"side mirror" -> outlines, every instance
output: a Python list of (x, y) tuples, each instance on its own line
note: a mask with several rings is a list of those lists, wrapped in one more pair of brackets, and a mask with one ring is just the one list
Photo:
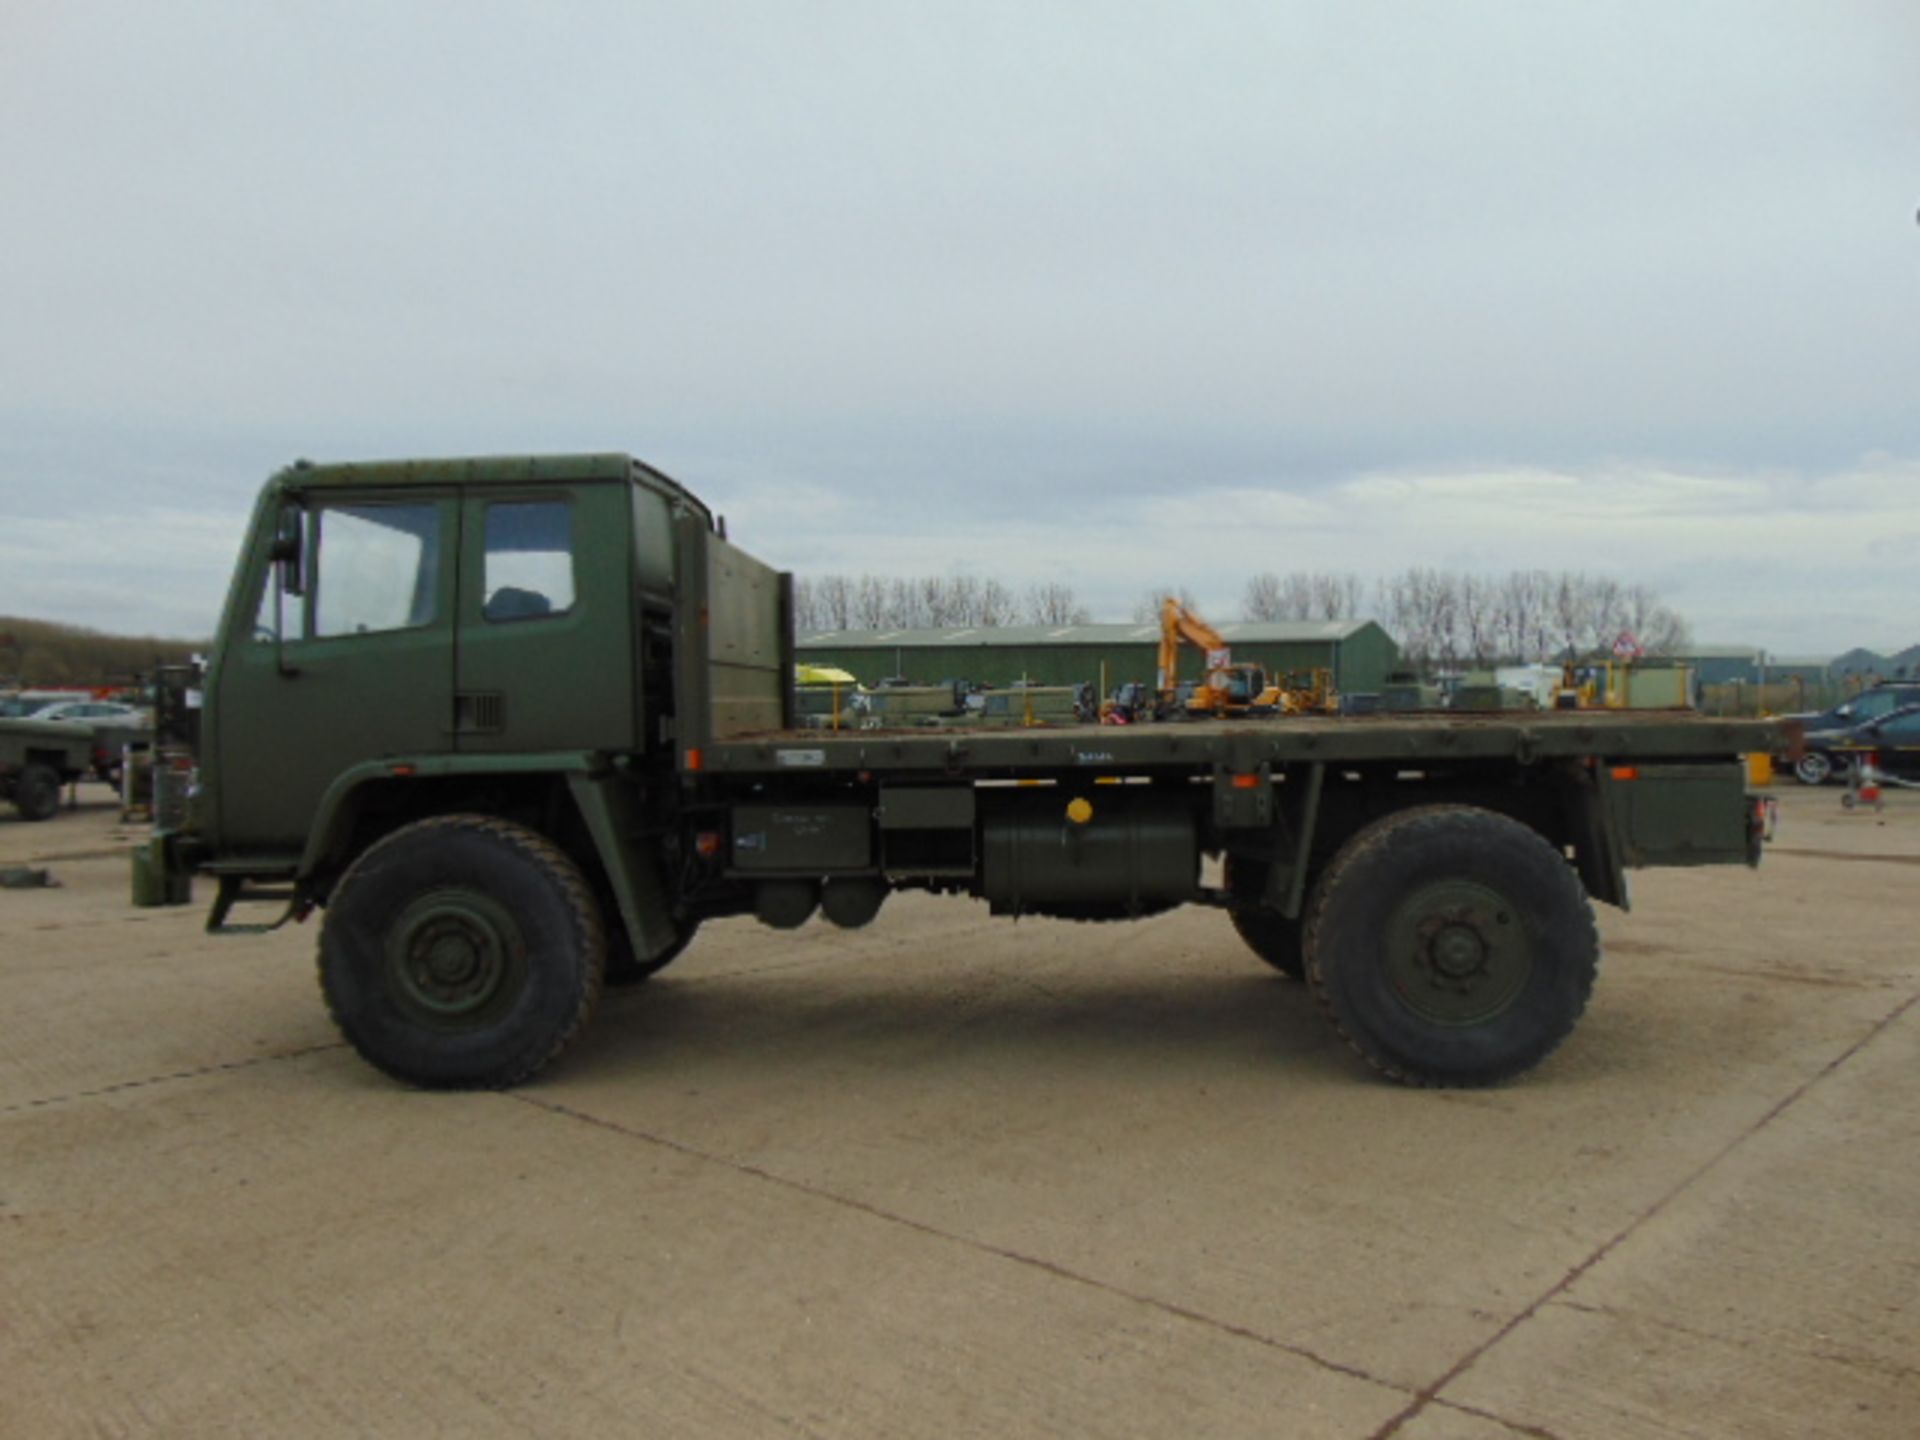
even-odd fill
[(269, 553), (271, 561), (278, 567), (280, 588), (285, 594), (297, 596), (304, 593), (303, 554), (304, 554), (302, 512), (289, 506), (282, 513), (279, 529)]

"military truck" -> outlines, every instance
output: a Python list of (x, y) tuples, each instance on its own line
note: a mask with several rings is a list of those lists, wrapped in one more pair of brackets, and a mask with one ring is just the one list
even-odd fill
[(0, 798), (11, 802), (22, 819), (42, 822), (57, 814), (62, 787), (85, 776), (94, 764), (94, 734), (90, 727), (69, 722), (0, 718)]
[(733, 545), (705, 503), (659, 471), (622, 454), (292, 466), (261, 490), (209, 658), (196, 787), (188, 820), (138, 856), (152, 898), (197, 872), (217, 884), (208, 929), (232, 933), (238, 906), (271, 901), (282, 923), (320, 911), (320, 986), (338, 1028), (368, 1062), (418, 1086), (511, 1086), (533, 1077), (581, 1031), (606, 985), (640, 981), (676, 959), (708, 920), (748, 914), (781, 931), (812, 919), (861, 927), (900, 889), (974, 896), (1001, 915), (1123, 922), (1191, 904), (1222, 909), (1257, 958), (1309, 986), (1354, 1050), (1384, 1076), (1418, 1085), (1483, 1085), (1527, 1072), (1567, 1037), (1588, 1001), (1600, 955), (1592, 903), (1627, 906), (1630, 867), (1758, 863), (1762, 832), (1741, 756), (1774, 745), (1771, 726), (1701, 717), (1576, 713), (1334, 717), (1117, 728), (1088, 724), (967, 732), (907, 728), (834, 732), (793, 726), (791, 581)]

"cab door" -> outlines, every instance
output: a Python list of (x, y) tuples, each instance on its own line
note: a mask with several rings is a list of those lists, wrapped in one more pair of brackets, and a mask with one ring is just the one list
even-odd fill
[(521, 753), (631, 749), (635, 742), (634, 598), (629, 566), (632, 523), (625, 483), (545, 483), (519, 488), (470, 487), (461, 497), (461, 589), (457, 618), (457, 670), (454, 699), (455, 745), (464, 752)]
[(454, 491), (328, 492), (288, 506), (281, 531), (297, 538), (299, 583), (289, 590), (286, 567), (261, 567), (251, 636), (231, 636), (213, 678), (216, 713), (223, 717), (214, 740), (222, 841), (231, 848), (275, 855), (298, 854), (324, 791), (343, 770), (369, 759), (445, 752), (451, 745), (456, 540), (460, 515)]

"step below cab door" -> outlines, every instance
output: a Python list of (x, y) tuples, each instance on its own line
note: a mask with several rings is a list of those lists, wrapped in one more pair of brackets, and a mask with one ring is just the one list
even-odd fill
[(635, 746), (634, 599), (629, 569), (631, 521), (625, 483), (543, 483), (520, 488), (469, 488), (461, 498), (461, 569), (453, 723), (458, 751), (529, 754), (584, 750), (623, 751)]

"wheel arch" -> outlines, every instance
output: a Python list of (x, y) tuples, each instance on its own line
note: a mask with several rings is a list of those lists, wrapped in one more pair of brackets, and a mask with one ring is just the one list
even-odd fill
[[(1273, 869), (1276, 887), (1265, 898), (1278, 913), (1294, 919), (1304, 912), (1307, 891), (1336, 855), (1356, 835), (1378, 823), (1413, 810), (1445, 805), (1501, 815), (1522, 825), (1565, 854), (1591, 899), (1626, 910), (1629, 900), (1619, 822), (1606, 797), (1603, 778), (1589, 765), (1571, 763), (1538, 767), (1517, 777), (1509, 772), (1461, 773), (1398, 784), (1332, 783), (1283, 810), (1280, 824), (1256, 837), (1238, 835), (1221, 847), (1228, 853)], [(1306, 873), (1296, 878), (1291, 873), (1305, 859)]]
[(298, 879), (322, 900), (358, 855), (396, 829), (437, 815), (466, 812), (499, 816), (538, 832), (565, 851), (608, 901), (608, 925), (618, 922), (641, 960), (652, 959), (678, 942), (679, 930), (671, 918), (671, 890), (656, 850), (632, 841), (642, 824), (637, 786), (591, 753), (530, 756), (450, 756), (391, 757), (344, 770), (324, 794), (298, 867)]

